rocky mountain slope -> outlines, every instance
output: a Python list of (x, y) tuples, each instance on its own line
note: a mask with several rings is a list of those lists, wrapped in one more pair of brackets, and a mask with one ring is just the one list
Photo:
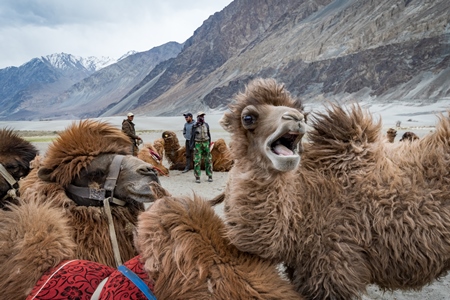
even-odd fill
[(23, 110), (31, 110), (36, 106), (41, 104), (41, 100), (58, 94), (62, 92), (73, 84), (95, 72), (97, 68), (94, 60), (88, 60), (79, 58), (69, 54), (62, 53), (34, 59), (18, 67), (11, 67), (0, 70), (0, 105), (2, 109), (0, 112), (0, 119), (16, 113), (21, 114)]
[[(22, 93), (17, 91), (16, 98), (7, 100), (8, 109), (18, 112), (13, 118), (37, 116), (52, 118), (77, 118), (120, 115), (129, 110), (150, 116), (167, 115), (177, 115), (187, 110), (223, 110), (239, 90), (251, 79), (257, 77), (273, 77), (284, 83), (293, 94), (308, 103), (314, 104), (324, 101), (361, 101), (369, 103), (400, 101), (416, 105), (450, 99), (450, 1), (446, 0), (271, 0), (235, 0), (225, 8), (208, 18), (183, 45), (174, 45), (171, 54), (161, 50), (160, 60), (145, 61), (131, 55), (138, 63), (124, 63), (125, 59), (90, 76), (63, 90), (53, 91), (48, 83), (48, 89), (36, 89), (42, 92), (53, 93), (44, 103), (41, 96), (41, 109), (24, 113), (36, 99), (30, 92)], [(51, 83), (55, 75), (50, 73), (44, 77)]]
[(73, 118), (77, 119), (82, 117), (97, 116), (100, 110), (119, 100), (134, 86), (142, 80), (155, 65), (177, 55), (181, 51), (182, 45), (175, 42), (171, 42), (144, 52), (129, 51), (116, 61), (106, 57), (98, 58), (92, 57), (84, 58), (62, 53), (34, 59), (18, 67), (11, 67), (0, 70), (0, 105), (2, 109), (0, 113), (0, 120), (33, 120), (40, 119)]
[[(41, 111), (49, 117), (62, 119), (97, 117), (102, 111), (113, 105), (129, 92), (129, 90), (137, 84), (159, 63), (175, 56), (181, 51), (182, 45), (175, 42), (171, 42), (144, 52), (140, 52), (130, 55), (116, 63), (102, 69), (96, 72), (75, 84), (65, 91), (52, 99), (47, 104), (42, 107)], [(133, 102), (129, 103), (122, 101), (119, 108), (124, 111), (133, 106)]]
[(222, 109), (230, 100), (252, 77), (274, 77), (283, 82), (293, 94), (309, 102), (328, 100), (351, 101), (407, 101), (417, 103), (450, 99), (449, 85), (450, 43), (450, 2), (443, 0), (430, 1), (390, 0), (321, 0), (315, 1), (277, 0), (256, 1), (246, 0), (236, 0), (222, 11), (211, 16), (194, 34), (187, 42), (182, 52), (172, 61), (163, 65), (153, 71), (130, 97), (137, 99), (136, 108), (150, 115), (174, 115), (188, 109)]

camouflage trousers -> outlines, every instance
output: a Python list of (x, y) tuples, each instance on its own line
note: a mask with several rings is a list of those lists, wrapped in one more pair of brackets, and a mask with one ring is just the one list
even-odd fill
[(201, 172), (201, 164), (202, 158), (204, 159), (205, 167), (205, 172), (208, 177), (212, 177), (212, 157), (210, 151), (210, 146), (208, 141), (204, 141), (206, 142), (195, 142), (194, 151), (194, 174), (196, 178), (200, 178)]

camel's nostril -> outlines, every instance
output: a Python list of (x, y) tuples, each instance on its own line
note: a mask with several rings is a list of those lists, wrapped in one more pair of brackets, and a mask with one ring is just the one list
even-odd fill
[(149, 174), (154, 174), (155, 172), (155, 171), (151, 165), (145, 165), (147, 166), (143, 166), (138, 169), (138, 172), (145, 175), (147, 174), (151, 175)]

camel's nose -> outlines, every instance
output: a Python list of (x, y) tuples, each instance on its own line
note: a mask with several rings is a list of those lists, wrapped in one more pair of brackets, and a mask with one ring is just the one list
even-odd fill
[(153, 180), (151, 181), (155, 181), (159, 182), (158, 176), (156, 171), (154, 170), (152, 165), (148, 164), (145, 165), (140, 167), (139, 166), (138, 173), (139, 173), (146, 176), (151, 176), (149, 177)]
[(298, 125), (298, 132), (301, 134), (305, 134), (306, 132), (306, 126), (305, 119), (303, 114), (297, 111), (293, 111), (291, 112), (287, 112), (282, 115), (282, 119), (296, 121)]
[(297, 122), (299, 129), (299, 133), (301, 134), (305, 134), (306, 132), (306, 123), (304, 118), (302, 114), (302, 118), (299, 120)]
[(282, 119), (287, 120), (293, 120), (298, 122), (303, 121), (304, 123), (304, 115), (301, 113), (297, 111), (293, 111), (291, 112), (287, 112), (282, 115)]

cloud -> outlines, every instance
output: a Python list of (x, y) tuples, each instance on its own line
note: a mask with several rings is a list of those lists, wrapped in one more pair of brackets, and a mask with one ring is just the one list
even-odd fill
[(183, 42), (211, 15), (223, 9), (232, 0), (198, 0), (194, 1), (176, 0), (157, 1), (149, 0), (84, 0), (72, 1), (50, 0), (1, 0), (0, 8), (0, 68), (20, 65), (35, 57), (64, 52), (79, 56), (108, 56), (117, 58), (130, 50), (145, 51), (170, 41)]

